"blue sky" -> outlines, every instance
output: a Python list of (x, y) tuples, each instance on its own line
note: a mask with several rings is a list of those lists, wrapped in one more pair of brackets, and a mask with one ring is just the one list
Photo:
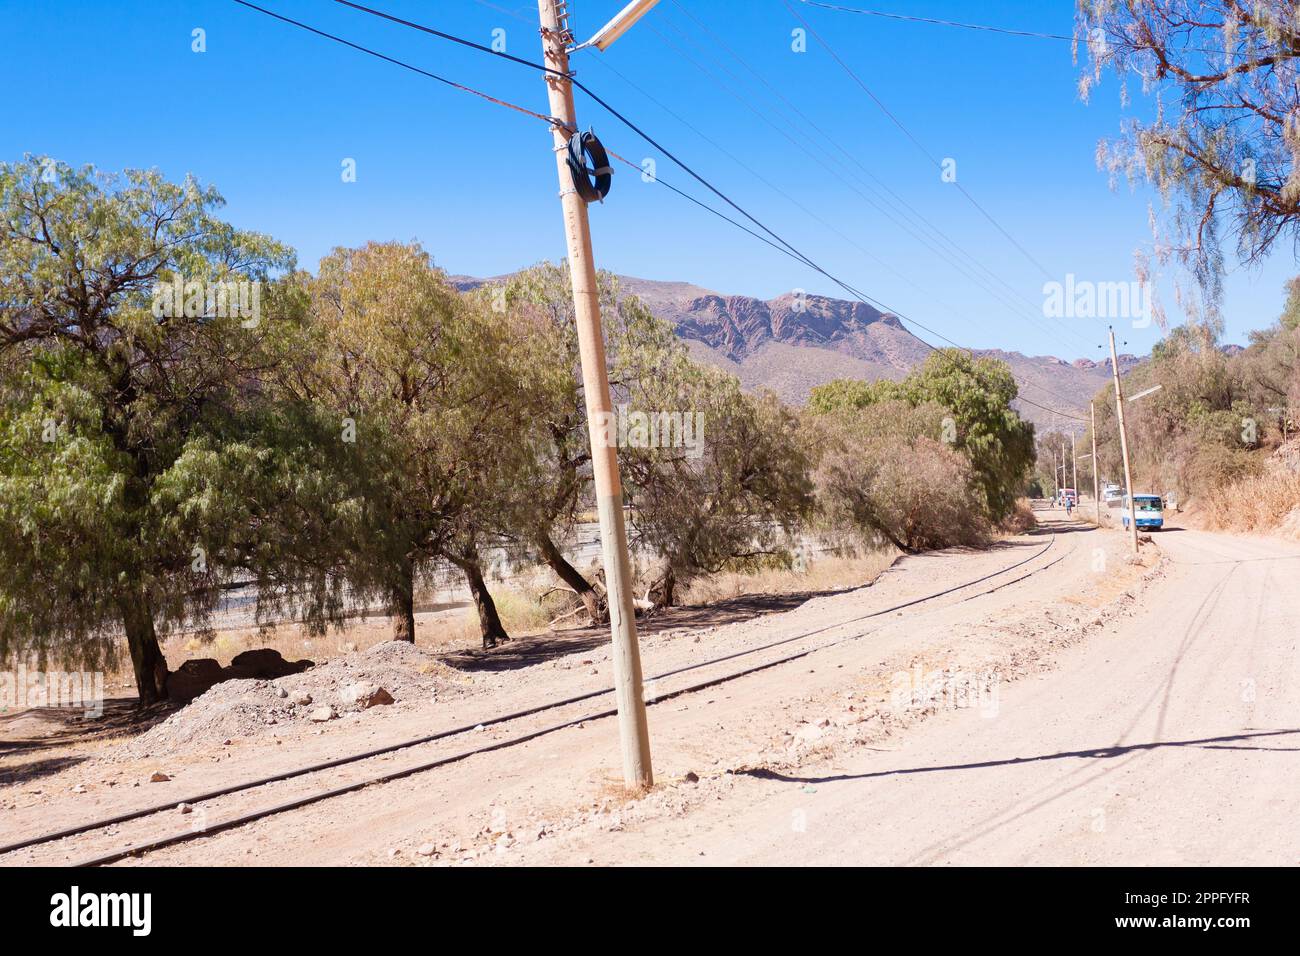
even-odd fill
[[(224, 193), (230, 221), (286, 240), (309, 269), (332, 247), (379, 239), (419, 240), (450, 272), (490, 276), (565, 253), (549, 133), (543, 124), (222, 0), (1, 0), (0, 67), (10, 91), (0, 132), (0, 158), (31, 152), (108, 169), (155, 166), (173, 178), (192, 173)], [(963, 345), (1097, 359), (1105, 322), (1042, 319), (1044, 274), (973, 207), (810, 36), (805, 53), (791, 51), (795, 20), (780, 0), (665, 0), (604, 55), (591, 49), (574, 57), (580, 78), (824, 268), (892, 307)], [(959, 183), (1057, 280), (1129, 281), (1136, 250), (1149, 247), (1148, 190), (1112, 189), (1094, 159), (1098, 139), (1117, 135), (1123, 112), (1113, 77), (1082, 104), (1068, 44), (840, 13), (794, 4), (934, 157), (955, 159)], [(607, 202), (591, 210), (598, 265), (647, 278), (684, 280), (724, 292), (771, 297), (796, 288), (844, 297), (831, 282), (624, 168)], [(547, 111), (543, 82), (534, 71), (395, 26), (324, 0), (259, 0), (260, 4), (539, 112)], [(371, 6), (488, 44), (502, 29), (508, 53), (538, 59), (535, 6), (527, 0), (370, 0)], [(844, 0), (847, 5), (1068, 35), (1073, 27), (1069, 2)], [(1257, 269), (1233, 271), (1226, 288), (1227, 341), (1238, 341), (1277, 317), (1283, 281), (1299, 271), (1288, 247)], [(863, 200), (865, 169), (907, 205), (963, 251), (951, 255), (985, 278), (978, 284)], [(578, 117), (612, 149), (636, 161), (659, 154), (581, 94)], [(587, 36), (622, 6), (623, 0), (571, 0), (575, 33)], [(812, 121), (797, 116), (683, 13), (684, 6)], [(1127, 351), (1146, 352), (1161, 333), (1155, 328), (1124, 330)], [(1169, 267), (1159, 291), (1174, 322), (1179, 321)], [(661, 178), (687, 188), (689, 177), (659, 157)], [(356, 182), (342, 182), (343, 160), (356, 160)], [(206, 53), (191, 51), (194, 29), (205, 30)], [(804, 152), (821, 156), (852, 188)]]

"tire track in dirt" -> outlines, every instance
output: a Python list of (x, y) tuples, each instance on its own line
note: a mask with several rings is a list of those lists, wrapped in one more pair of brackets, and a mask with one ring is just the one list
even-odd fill
[[(188, 832), (175, 832), (83, 860), (85, 865), (99, 865), (144, 852), (230, 830), (273, 814), (288, 812), (327, 799), (464, 760), (475, 755), (522, 744), (558, 730), (611, 716), (612, 709), (598, 713), (590, 713), (507, 740), (359, 781), (304, 795)], [(4, 848), (4, 852), (37, 846), (48, 842), (174, 810), (180, 803), (197, 804), (236, 795), (298, 776), (311, 774), (462, 734), (477, 728), (463, 727), (419, 740), (390, 746), (226, 788), (89, 823), (56, 833), (21, 841), (19, 845)], [(854, 623), (891, 614), (924, 603), (934, 601), (1013, 571), (1042, 557), (1057, 543), (1054, 532), (1047, 545), (1032, 555), (992, 572), (943, 590), (742, 651), (664, 672), (649, 679), (655, 681), (708, 667), (837, 630)], [(655, 703), (698, 691), (768, 668), (780, 666), (874, 632), (854, 634), (731, 674), (656, 695)], [(610, 692), (609, 688), (481, 723), (502, 723), (594, 698)], [(1069, 553), (1015, 579), (960, 600), (964, 602), (1001, 589), (1054, 566), (1075, 550), (1072, 546)]]

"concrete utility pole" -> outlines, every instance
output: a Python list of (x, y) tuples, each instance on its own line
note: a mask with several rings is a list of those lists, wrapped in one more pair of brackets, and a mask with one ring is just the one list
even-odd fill
[(1130, 546), (1133, 553), (1138, 554), (1138, 543), (1129, 454), (1124, 413), (1124, 402), (1118, 367), (1114, 333), (1112, 326), (1109, 330), (1109, 341), (1114, 385), (1116, 394), (1116, 406), (1117, 418), (1120, 435), (1129, 517)]
[(551, 115), (569, 128), (553, 127), (553, 149), (559, 182), (578, 337), (603, 554), (613, 650), (614, 677), (625, 785), (635, 788), (652, 786), (653, 778), (641, 664), (635, 620), (630, 565), (616, 450), (600, 424), (610, 418), (612, 407), (601, 326), (599, 300), (586, 201), (577, 193), (567, 161), (568, 139), (577, 129), (567, 47), (570, 39), (564, 0), (538, 0), (544, 63), (564, 76), (545, 74)]
[(1094, 476), (1094, 492), (1097, 526), (1101, 527), (1100, 514), (1099, 468), (1097, 456), (1096, 435), (1095, 402), (1090, 401), (1091, 430), (1092, 448), (1091, 459)]

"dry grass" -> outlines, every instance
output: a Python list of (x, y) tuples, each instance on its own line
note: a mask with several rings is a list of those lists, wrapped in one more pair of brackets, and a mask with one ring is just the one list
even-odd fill
[[(564, 610), (573, 596), (568, 592), (555, 592), (547, 582), (547, 575), (540, 571), (535, 575), (517, 578), (508, 583), (489, 582), (489, 586), (498, 614), (507, 633), (514, 637), (546, 631), (549, 623)], [(470, 604), (458, 615), (449, 615), (435, 627), (430, 627), (430, 639), (439, 644), (458, 645), (474, 645), (482, 641), (476, 609)], [(420, 643), (424, 643), (425, 634), (417, 629)]]
[[(244, 650), (271, 647), (288, 660), (310, 659), (319, 663), (392, 639), (392, 623), (387, 615), (379, 614), (348, 620), (320, 635), (311, 635), (302, 624), (286, 623), (264, 630), (254, 626), (219, 630), (207, 640), (190, 634), (172, 636), (163, 642), (163, 651), (171, 669), (192, 658), (214, 658), (224, 666)], [(754, 593), (784, 594), (858, 586), (872, 581), (893, 562), (897, 552), (889, 550), (845, 558), (828, 555), (809, 563), (806, 570), (772, 569), (748, 573), (724, 573), (695, 580), (682, 596), (685, 603), (699, 606)], [(517, 576), (509, 582), (489, 582), (504, 628), (514, 637), (546, 632), (549, 623), (572, 603), (572, 596), (552, 589), (547, 572), (540, 570), (534, 575)], [(437, 652), (479, 647), (481, 639), (476, 611), (472, 603), (416, 614), (416, 643)], [(120, 668), (105, 675), (106, 688), (129, 690), (135, 686), (128, 659), (124, 655)], [(586, 620), (581, 614), (574, 621)]]
[(693, 605), (705, 605), (749, 594), (784, 594), (835, 589), (869, 583), (892, 564), (898, 552), (892, 549), (865, 553), (854, 557), (827, 556), (809, 563), (804, 571), (788, 569), (768, 569), (747, 573), (725, 572), (694, 580), (686, 590), (682, 603)]
[(650, 786), (626, 784), (621, 778), (611, 773), (603, 773), (593, 781), (593, 802), (596, 806), (604, 808), (616, 804), (625, 804), (642, 799), (650, 794), (657, 788), (662, 788), (665, 781), (661, 780)]
[[(221, 629), (206, 638), (191, 633), (171, 636), (161, 643), (168, 666), (173, 669), (189, 658), (213, 658), (224, 666), (246, 649), (273, 648), (287, 660), (309, 659), (318, 663), (392, 639), (392, 620), (384, 613), (349, 619), (321, 634), (311, 634), (304, 625), (287, 621), (264, 630), (254, 626)], [(544, 595), (546, 587), (540, 574), (520, 576), (509, 583), (488, 582), (504, 625), (510, 635), (523, 635), (543, 631), (565, 603), (559, 595)], [(417, 644), (439, 652), (480, 646), (481, 639), (476, 610), (471, 602), (457, 603), (439, 610), (416, 613)], [(105, 687), (123, 689), (135, 688), (129, 660), (124, 653), (116, 670), (105, 674)]]
[(1221, 488), (1198, 503), (1200, 516), (1206, 528), (1214, 530), (1280, 533), (1300, 538), (1300, 473), (1270, 473), (1247, 478)]
[(1000, 522), (998, 529), (1007, 534), (1020, 534), (1028, 531), (1036, 527), (1037, 523), (1031, 503), (1028, 498), (1022, 497), (1017, 499), (1011, 513)]

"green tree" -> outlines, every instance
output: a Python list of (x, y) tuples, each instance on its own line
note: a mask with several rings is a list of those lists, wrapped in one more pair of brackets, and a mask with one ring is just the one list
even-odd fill
[(950, 412), (933, 401), (914, 405), (904, 399), (888, 399), (857, 407), (847, 407), (811, 415), (809, 421), (819, 453), (815, 475), (818, 521), (825, 531), (850, 543), (872, 547), (887, 543), (907, 553), (959, 545), (979, 546), (987, 541), (988, 531), (969, 460), (940, 439)]
[(1021, 419), (1011, 405), (1018, 392), (1008, 365), (992, 358), (975, 359), (958, 349), (934, 351), (925, 362), (900, 382), (881, 380), (872, 383), (837, 381), (814, 389), (809, 404), (814, 411), (824, 412), (847, 408), (864, 408), (884, 401), (903, 401), (914, 406), (932, 402), (948, 410), (950, 417), (939, 438), (969, 459), (981, 506), (989, 520), (997, 522), (1011, 512), (1035, 458), (1033, 425)]
[(991, 521), (999, 521), (1011, 512), (1035, 455), (1033, 425), (1021, 419), (1011, 405), (1018, 392), (1015, 381), (1007, 364), (991, 358), (973, 359), (963, 352), (949, 349), (932, 355), (904, 381), (909, 397), (915, 405), (928, 400), (950, 410), (955, 420), (955, 439), (951, 445), (969, 458), (986, 514)]
[(870, 381), (851, 379), (837, 379), (812, 389), (807, 406), (813, 413), (825, 413), (848, 409), (862, 409), (882, 402), (903, 399), (907, 391), (896, 381), (885, 379)]
[[(565, 557), (562, 546), (572, 539), (582, 512), (592, 507), (590, 440), (570, 279), (566, 265), (543, 263), (512, 276), (500, 291), (508, 320), (516, 325), (513, 375), (528, 383), (520, 428), (532, 430), (530, 445), (538, 451), (532, 470), (533, 488), (523, 520), (515, 527), (500, 530), (503, 536), (516, 535), (521, 545), (545, 563), (579, 599), (593, 622), (607, 617), (606, 597), (600, 580), (591, 581)], [(658, 319), (635, 297), (623, 295), (613, 274), (599, 273), (598, 288), (611, 388), (620, 401), (627, 401), (636, 384), (651, 379), (681, 348), (670, 325)]]
[[(214, 216), (223, 200), (193, 180), (171, 184), (155, 172), (129, 171), (116, 176), (31, 157), (16, 164), (0, 164), (0, 354), (4, 376), (0, 428), (0, 537), (10, 544), (0, 554), (0, 652), (94, 663), (112, 661), (119, 634), (125, 633), (142, 705), (165, 697), (167, 669), (157, 638), (189, 617), (202, 618), (215, 602), (218, 568), (208, 561), (234, 529), (212, 526), (202, 540), (185, 533), (177, 512), (188, 504), (177, 493), (204, 461), (200, 449), (214, 450), (258, 393), (258, 382), (277, 361), (279, 332), (274, 297), (260, 298), (264, 283), (293, 262), (288, 249), (264, 236), (236, 229)], [(213, 490), (227, 501), (245, 491), (233, 486)]]
[[(800, 440), (798, 418), (771, 394), (746, 395), (735, 377), (716, 368), (694, 364), (680, 345), (662, 356), (662, 366), (629, 385), (628, 403), (624, 407), (627, 437), (620, 452), (634, 535), (638, 544), (661, 558), (653, 587), (663, 605), (675, 604), (678, 588), (697, 576), (785, 554), (812, 507), (810, 464)], [(665, 440), (665, 435), (682, 434), (683, 440)]]
[(535, 455), (527, 430), (519, 429), (522, 388), (503, 357), (511, 353), (506, 324), (496, 322), (482, 301), (461, 296), (418, 245), (371, 243), (356, 249), (339, 249), (322, 261), (318, 277), (310, 283), (313, 340), (280, 383), (293, 403), (312, 408), (314, 417), (332, 423), (330, 474), (335, 485), (333, 512), (345, 517), (341, 532), (331, 537), (345, 541), (343, 574), (358, 595), (377, 594), (387, 599), (394, 621), (394, 639), (414, 641), (414, 587), (436, 559), (450, 560), (465, 574), (478, 610), (486, 647), (506, 637), (485, 581), (483, 550), (494, 529), (514, 523), (509, 513), (531, 490), (523, 480)]
[[(1124, 389), (1127, 396), (1159, 386), (1159, 391), (1125, 405), (1125, 420), (1129, 435), (1130, 461), (1135, 490), (1188, 494), (1202, 493), (1247, 474), (1255, 468), (1250, 450), (1259, 442), (1245, 442), (1264, 420), (1247, 398), (1242, 362), (1229, 356), (1218, 346), (1215, 329), (1203, 323), (1190, 323), (1174, 329), (1153, 348), (1151, 358), (1125, 375)], [(1123, 473), (1113, 388), (1106, 387), (1096, 397), (1098, 455), (1103, 474), (1118, 481)]]

